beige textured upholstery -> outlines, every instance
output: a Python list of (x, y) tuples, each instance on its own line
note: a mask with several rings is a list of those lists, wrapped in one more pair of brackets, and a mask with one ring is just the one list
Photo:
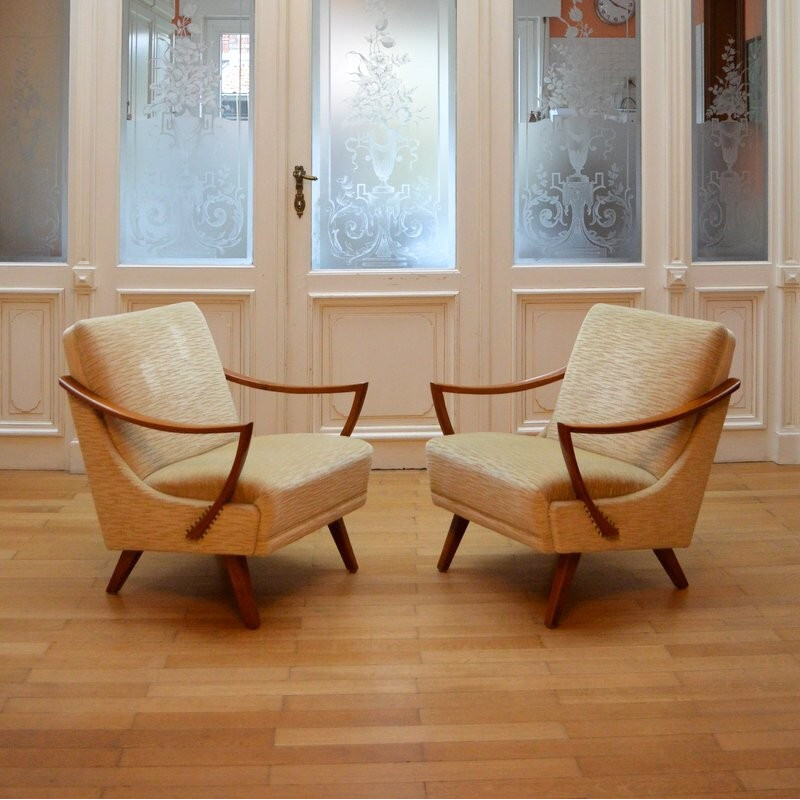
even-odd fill
[[(733, 336), (722, 325), (598, 303), (587, 313), (568, 363), (552, 418), (540, 437), (501, 433), (471, 433), (448, 435), (428, 442), (427, 458), (433, 502), (456, 515), (439, 567), (446, 570), (469, 520), (541, 550), (571, 556), (573, 571), (579, 553), (600, 550), (654, 549), (662, 560), (664, 551), (689, 545), (729, 401), (729, 394), (695, 414), (669, 424), (635, 432), (571, 434), (579, 470), (591, 500), (619, 532), (614, 536), (601, 535), (585, 503), (578, 499), (559, 440), (557, 423), (606, 425), (639, 420), (676, 409), (713, 390), (727, 378), (734, 347)], [(561, 601), (551, 593), (552, 614), (547, 624), (557, 624)]]
[[(255, 505), (260, 515), (260, 529), (253, 553), (268, 553), (308, 532), (309, 522), (319, 516), (339, 518), (364, 504), (372, 448), (363, 441), (315, 434), (286, 434), (257, 437), (253, 441), (231, 502)], [(210, 501), (219, 493), (230, 469), (236, 447), (230, 444), (166, 466), (145, 478), (147, 485), (162, 493)], [(315, 525), (314, 530), (330, 520), (326, 518)]]
[[(613, 305), (597, 304), (587, 316), (577, 337), (551, 420), (545, 431), (545, 436), (557, 440), (556, 422), (580, 420), (585, 423), (601, 423), (645, 417), (679, 405), (709, 390), (727, 376), (734, 345), (729, 331), (721, 325), (698, 320), (653, 313)], [(662, 428), (619, 435), (575, 435), (575, 446), (624, 460), (661, 477), (686, 444), (694, 420), (687, 419)]]
[[(209, 329), (199, 308), (193, 302), (171, 305), (167, 312), (155, 313), (150, 310), (80, 321), (65, 332), (64, 341), (70, 373), (84, 385), (105, 399), (152, 417), (197, 423), (238, 422), (238, 416)], [(113, 443), (124, 459), (140, 478), (171, 462), (212, 449), (235, 439), (235, 435), (179, 435), (146, 429), (115, 419), (108, 419), (108, 428)]]
[[(365, 503), (372, 453), (372, 446), (360, 440), (324, 434), (286, 434), (254, 437), (233, 494), (201, 538), (187, 539), (187, 533), (220, 494), (235, 460), (239, 433), (208, 434), (176, 433), (150, 429), (102, 413), (71, 392), (71, 407), (105, 542), (109, 548), (135, 553), (146, 550), (210, 553), (233, 557), (267, 554), (328, 524), (348, 568), (357, 568), (341, 517)], [(224, 372), (203, 315), (194, 303), (182, 303), (143, 311), (80, 321), (65, 332), (64, 340), (71, 377), (106, 402), (142, 415), (189, 425), (239, 424)], [(257, 621), (257, 610), (248, 623)]]

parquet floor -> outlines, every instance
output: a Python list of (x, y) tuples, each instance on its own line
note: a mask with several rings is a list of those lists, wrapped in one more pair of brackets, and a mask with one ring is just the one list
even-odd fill
[(553, 560), (471, 525), (447, 576), (434, 569), (449, 517), (430, 504), (424, 472), (375, 472), (368, 505), (347, 519), (361, 571), (348, 575), (326, 530), (251, 565), (262, 618), (260, 631), (247, 631), (239, 622), (214, 558), (145, 553), (118, 598), (103, 591), (117, 557), (102, 545), (85, 477), (56, 473), (0, 473), (0, 795), (6, 797), (432, 797), (633, 796), (796, 797), (800, 792), (800, 468), (760, 464), (715, 465), (692, 547), (679, 553), (691, 587), (678, 593), (650, 551), (583, 557), (558, 630), (548, 631), (541, 623)]

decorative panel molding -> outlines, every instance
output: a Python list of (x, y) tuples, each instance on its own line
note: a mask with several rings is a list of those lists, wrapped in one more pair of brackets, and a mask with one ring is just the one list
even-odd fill
[[(691, 243), (691, 159), (692, 155), (691, 132), (688, 125), (669, 125), (667, 131), (667, 167), (666, 172), (669, 181), (666, 206), (668, 230), (668, 267), (684, 267), (690, 261)], [(691, 8), (690, 3), (667, 3), (665, 9), (667, 29), (665, 38), (666, 46), (666, 75), (670, 76), (665, 88), (669, 120), (684, 119), (687, 108), (691, 108), (691, 41), (687, 33), (691, 28), (690, 16)], [(672, 310), (672, 303), (677, 293), (670, 290), (670, 313), (681, 313)]]
[[(637, 308), (644, 306), (644, 288), (623, 288), (605, 290), (593, 289), (532, 292), (520, 289), (514, 292), (516, 381), (536, 376), (560, 368), (566, 364), (582, 321), (591, 306), (599, 302)], [(560, 384), (556, 383), (535, 390), (512, 395), (514, 407), (514, 418), (518, 432), (537, 432), (543, 428), (552, 413)]]
[[(204, 314), (219, 352), (224, 367), (240, 373), (250, 374), (251, 364), (252, 314), (252, 299), (254, 294), (253, 290), (182, 291), (121, 290), (119, 294), (119, 308), (121, 312), (135, 311), (185, 301), (195, 302)], [(250, 394), (245, 387), (230, 383), (230, 388), (237, 408), (242, 419), (250, 419)]]
[(96, 268), (83, 261), (72, 267), (75, 315), (76, 320), (86, 319), (94, 315), (94, 302), (96, 291)]
[(688, 287), (688, 268), (684, 266), (673, 265), (666, 268), (666, 272), (665, 281), (668, 294), (668, 299), (667, 312), (674, 315), (681, 316), (685, 316), (687, 313), (686, 295)]
[[(312, 295), (312, 361), (317, 372), (313, 377), (315, 383), (333, 384), (369, 381), (369, 389), (357, 431), (369, 439), (423, 439), (440, 432), (430, 394), (429, 381), (453, 381), (456, 348), (455, 319), (457, 312), (457, 294), (433, 292), (418, 294), (381, 293), (337, 295)], [(328, 395), (321, 398), (314, 410), (313, 430), (338, 431), (342, 426), (349, 410), (352, 395)]]
[(61, 418), (62, 399), (57, 383), (58, 372), (61, 362), (60, 338), (63, 315), (63, 291), (59, 289), (3, 290), (0, 294), (0, 361), (3, 365), (0, 375), (0, 435), (61, 435)]
[(781, 373), (781, 417), (779, 426), (781, 429), (796, 428), (800, 422), (800, 371), (797, 367), (800, 363), (800, 332), (798, 328), (798, 291), (785, 288), (782, 294), (783, 308), (781, 329), (782, 333)]
[(706, 287), (696, 289), (696, 317), (722, 323), (732, 331), (736, 339), (736, 347), (731, 368), (731, 375), (741, 378), (742, 386), (731, 398), (726, 424), (726, 428), (763, 428), (765, 424), (764, 416), (765, 378), (764, 370), (766, 337), (765, 320), (765, 305), (767, 297), (767, 286), (726, 288)]

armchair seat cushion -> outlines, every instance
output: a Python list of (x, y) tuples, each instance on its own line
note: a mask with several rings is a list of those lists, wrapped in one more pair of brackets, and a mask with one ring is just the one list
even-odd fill
[[(426, 451), (432, 496), (437, 504), (464, 518), (473, 520), (546, 551), (553, 551), (549, 520), (549, 506), (552, 502), (576, 499), (558, 441), (542, 436), (489, 432), (450, 435), (429, 441)], [(594, 499), (614, 497), (639, 491), (654, 484), (658, 479), (644, 469), (609, 456), (576, 448), (577, 460), (590, 496)]]
[[(253, 438), (232, 502), (257, 505), (261, 515), (259, 537), (304, 529), (304, 522), (314, 523), (312, 530), (339, 518), (347, 511), (362, 505), (366, 496), (372, 449), (368, 443), (347, 437), (302, 433), (259, 436)], [(144, 481), (151, 487), (166, 494), (212, 502), (219, 493), (228, 475), (236, 450), (235, 442), (168, 465), (150, 474)]]

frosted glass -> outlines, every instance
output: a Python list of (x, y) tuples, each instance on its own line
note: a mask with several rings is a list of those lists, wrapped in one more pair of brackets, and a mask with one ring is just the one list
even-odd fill
[(451, 268), (455, 262), (454, 231), (454, 109), (455, 99), (454, 66), (455, 0), (314, 0), (314, 28), (313, 166), (319, 180), (312, 187), (312, 268), (338, 268)]
[(745, 0), (738, 7), (727, 0), (695, 0), (694, 58), (693, 193), (693, 258), (698, 261), (735, 261), (766, 260), (768, 256), (767, 217), (766, 81), (765, 10), (763, 0)]
[(634, 19), (615, 28), (616, 36), (594, 28), (596, 17), (588, 15), (594, 4), (580, 0), (565, 0), (562, 4), (563, 19), (531, 16), (528, 1), (515, 0), (515, 135), (515, 262), (520, 263), (568, 263), (637, 261), (641, 259), (640, 201), (640, 123), (639, 115), (640, 52)]
[(127, 264), (242, 264), (251, 262), (251, 98), (250, 89), (252, 0), (209, 0), (193, 3), (175, 1), (172, 20), (139, 0), (129, 0), (123, 61), (124, 82), (121, 166), (120, 262)]
[(37, 262), (66, 261), (66, 186), (68, 95), (69, 0), (1, 0), (0, 5), (0, 106), (3, 111), (0, 121), (0, 262)]

